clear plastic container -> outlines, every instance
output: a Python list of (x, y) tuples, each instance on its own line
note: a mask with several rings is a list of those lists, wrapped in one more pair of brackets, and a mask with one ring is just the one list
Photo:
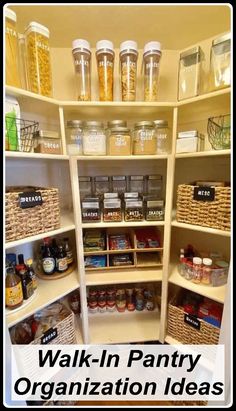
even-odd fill
[(126, 222), (135, 221), (142, 221), (144, 218), (144, 214), (143, 201), (141, 200), (126, 200), (125, 203), (125, 211), (124, 213)]
[(80, 120), (69, 120), (71, 121), (67, 121), (66, 138), (67, 142), (67, 154), (70, 155), (82, 155), (83, 153), (83, 148), (82, 144), (83, 138), (83, 132), (84, 122)]
[(129, 129), (124, 127), (118, 127), (110, 129), (110, 133), (108, 139), (108, 153), (106, 154), (113, 156), (124, 156), (131, 155), (131, 134)]
[(178, 95), (178, 99), (181, 100), (197, 96), (199, 93), (200, 82), (201, 60), (201, 48), (198, 46), (184, 52), (180, 54), (179, 67), (179, 74)]
[(135, 123), (133, 134), (133, 154), (136, 155), (152, 155), (156, 154), (156, 138), (154, 124), (152, 121), (140, 121), (142, 122)]
[(18, 43), (17, 22), (17, 18), (16, 13), (6, 7), (5, 12), (5, 54), (6, 62), (5, 66), (6, 84), (12, 86), (17, 87), (21, 87), (20, 75), (19, 70), (19, 54)]
[(204, 284), (211, 284), (211, 280), (212, 266), (212, 260), (209, 258), (203, 258), (202, 262), (203, 264), (202, 271), (202, 275), (201, 282)]
[(49, 30), (44, 26), (40, 24), (35, 22), (31, 22), (26, 29), (25, 33), (26, 37), (27, 53), (28, 68), (29, 78), (29, 85), (31, 91), (45, 96), (52, 97), (52, 84), (51, 61), (49, 43)]
[(121, 195), (123, 195), (126, 191), (127, 187), (126, 176), (112, 176), (111, 180), (112, 184), (112, 191)]
[(76, 81), (77, 99), (80, 101), (91, 101), (91, 56), (90, 45), (88, 41), (81, 39), (75, 39), (72, 44), (72, 52), (74, 63)]
[(166, 154), (170, 153), (171, 149), (171, 140), (170, 131), (168, 125), (168, 121), (164, 120), (154, 120), (157, 143), (157, 149), (156, 153), (159, 154)]
[(122, 215), (121, 200), (117, 198), (118, 199), (104, 199), (103, 208), (103, 221), (106, 222), (121, 222), (122, 220)]
[(110, 186), (109, 177), (107, 176), (97, 176), (96, 178), (95, 176), (94, 183), (95, 195), (97, 195), (100, 197), (101, 197), (106, 193), (110, 192)]
[(36, 141), (36, 145), (34, 149), (34, 152), (38, 153), (53, 154), (58, 154), (58, 155), (62, 154), (61, 140), (58, 133), (54, 131), (39, 130), (39, 131), (35, 133)]
[(113, 101), (113, 80), (114, 64), (114, 60), (115, 54), (113, 48), (113, 43), (108, 40), (102, 40), (97, 42), (96, 47), (96, 53), (98, 73), (99, 87), (99, 101)]
[(154, 196), (159, 199), (163, 198), (162, 197), (163, 185), (163, 179), (162, 175), (156, 174), (158, 175), (150, 175), (146, 176), (146, 183), (147, 187), (145, 191), (146, 191), (148, 195), (150, 195)]
[(92, 181), (91, 177), (84, 176), (80, 176), (82, 177), (79, 177), (79, 184), (80, 196), (81, 200), (84, 199), (84, 198), (92, 195)]
[(26, 43), (26, 39), (24, 34), (18, 34), (18, 38), (19, 58), (19, 70), (21, 82), (21, 87), (24, 89), (28, 90), (29, 88), (28, 68), (27, 63), (27, 56)]
[(163, 221), (164, 219), (164, 201), (162, 200), (148, 200), (146, 204), (146, 206), (145, 217), (147, 221)]
[(194, 257), (193, 260), (193, 271), (192, 282), (197, 283), (197, 284), (201, 283), (202, 275), (202, 258), (198, 257)]
[(129, 191), (132, 193), (138, 193), (143, 194), (144, 192), (144, 176), (134, 175), (136, 176), (132, 175), (128, 177), (129, 185)]
[(106, 155), (106, 134), (105, 132), (103, 123), (99, 121), (88, 121), (84, 123), (83, 142), (83, 154), (86, 155), (91, 155), (95, 156)]
[(157, 41), (152, 41), (145, 44), (144, 49), (143, 57), (144, 73), (144, 101), (157, 101), (158, 93), (158, 87), (159, 69), (161, 57), (161, 44)]
[(82, 202), (82, 222), (100, 222), (101, 220), (101, 211), (99, 201), (91, 201), (84, 199)]
[(136, 42), (131, 40), (121, 42), (120, 49), (120, 65), (121, 87), (122, 101), (135, 101), (136, 97), (136, 87), (137, 67), (138, 51)]
[(215, 90), (230, 86), (231, 80), (231, 38), (230, 33), (213, 40), (211, 50), (210, 73), (211, 89)]

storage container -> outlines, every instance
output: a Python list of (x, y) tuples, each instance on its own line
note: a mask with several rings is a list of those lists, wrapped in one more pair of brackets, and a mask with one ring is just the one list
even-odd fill
[(151, 155), (156, 154), (156, 138), (154, 124), (152, 121), (142, 121), (135, 124), (133, 134), (133, 154), (136, 155)]
[(122, 101), (135, 101), (136, 97), (136, 87), (137, 67), (138, 51), (136, 42), (131, 40), (121, 42), (120, 49), (120, 69), (121, 85), (121, 89)]
[(34, 152), (39, 153), (54, 154), (58, 154), (58, 155), (62, 154), (61, 141), (60, 137), (58, 132), (52, 131), (42, 130), (40, 130), (35, 133), (36, 140), (35, 145)]
[(104, 199), (103, 208), (103, 221), (106, 222), (121, 222), (122, 220), (122, 215), (121, 200), (117, 198), (118, 199)]
[(44, 26), (36, 22), (30, 22), (25, 32), (26, 37), (29, 80), (30, 90), (35, 93), (41, 94), (45, 96), (52, 97), (52, 81), (51, 62), (49, 42), (49, 30)]
[(80, 198), (81, 200), (85, 198), (84, 197), (93, 195), (92, 194), (92, 178), (90, 177), (85, 176), (81, 176), (80, 178), (79, 176), (79, 182)]
[(77, 99), (79, 101), (87, 101), (91, 100), (91, 54), (90, 45), (87, 40), (77, 39), (72, 42), (72, 52), (74, 63), (76, 83)]
[(230, 33), (215, 39), (212, 42), (211, 52), (210, 69), (210, 75), (211, 89), (215, 90), (230, 86), (231, 80), (231, 37)]
[(166, 120), (154, 120), (156, 136), (157, 146), (156, 154), (167, 154), (171, 152), (171, 138), (170, 131), (168, 125), (168, 121)]
[(91, 222), (100, 222), (101, 220), (101, 211), (99, 201), (94, 201), (91, 199), (84, 199), (81, 204), (82, 212), (82, 222), (88, 223)]
[(147, 221), (163, 221), (164, 219), (164, 201), (162, 200), (147, 200), (146, 204), (145, 217)]
[(96, 176), (94, 180), (94, 185), (95, 195), (102, 197), (104, 193), (110, 192), (110, 186), (109, 177), (107, 176)]
[(19, 70), (19, 57), (18, 42), (17, 21), (17, 17), (15, 12), (7, 8), (5, 10), (5, 49), (6, 63), (5, 68), (6, 84), (12, 86), (17, 87), (21, 87), (20, 75)]
[(19, 187), (7, 187), (5, 197), (5, 208), (6, 212), (5, 217), (5, 225), (6, 241), (8, 242), (50, 231), (60, 228), (60, 218), (59, 195), (57, 188), (52, 188), (17, 186)]
[(83, 154), (86, 155), (91, 155), (95, 156), (106, 155), (106, 134), (104, 129), (104, 125), (102, 122), (98, 121), (88, 121), (84, 123), (83, 140)]
[(145, 180), (146, 186), (145, 192), (150, 196), (153, 196), (158, 199), (161, 199), (163, 194), (163, 179), (162, 175), (156, 174), (158, 175), (150, 175), (146, 176)]
[(190, 131), (188, 132), (178, 133), (178, 137), (176, 141), (176, 153), (182, 153), (193, 152), (204, 151), (204, 135), (201, 134), (197, 131)]
[(121, 195), (122, 195), (126, 192), (127, 186), (126, 176), (113, 176), (111, 177), (112, 191)]
[(132, 193), (136, 193), (143, 194), (144, 192), (144, 176), (136, 175), (132, 175), (128, 177), (128, 179), (129, 191)]
[(107, 128), (110, 129), (118, 127), (127, 127), (127, 121), (123, 120), (110, 120), (112, 121), (108, 121), (107, 124)]
[(161, 56), (161, 44), (157, 41), (152, 41), (145, 44), (144, 49), (143, 59), (144, 71), (144, 101), (157, 101), (158, 93), (158, 87), (159, 71)]
[(99, 89), (99, 101), (113, 101), (113, 81), (114, 63), (114, 59), (115, 55), (112, 42), (108, 40), (102, 40), (97, 42), (96, 47), (96, 53), (98, 73)]
[(66, 138), (67, 142), (67, 154), (70, 155), (82, 155), (83, 153), (83, 148), (82, 144), (83, 140), (83, 132), (84, 122), (80, 120), (69, 120), (71, 121), (67, 121)]
[(185, 51), (180, 54), (179, 67), (178, 92), (178, 99), (181, 100), (197, 96), (199, 93), (200, 84), (201, 62), (201, 58), (202, 53), (201, 48), (198, 46)]
[(133, 199), (135, 200), (126, 200), (125, 203), (125, 212), (124, 210), (125, 220), (126, 222), (135, 221), (141, 221), (145, 218), (144, 217), (143, 200), (137, 200)]
[(110, 129), (110, 132), (108, 140), (108, 150), (107, 154), (113, 156), (124, 156), (131, 155), (131, 134), (129, 129), (124, 127), (118, 127)]

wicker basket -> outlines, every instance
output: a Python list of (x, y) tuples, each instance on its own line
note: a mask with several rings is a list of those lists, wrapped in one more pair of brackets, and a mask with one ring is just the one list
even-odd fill
[(218, 229), (230, 231), (230, 217), (231, 195), (231, 187), (215, 187), (215, 197), (213, 201), (199, 201), (193, 199), (195, 185), (182, 184), (178, 186), (177, 193), (177, 209), (176, 218), (178, 222), (188, 223), (191, 224), (205, 226)]
[(200, 329), (198, 330), (187, 324), (184, 320), (186, 313), (182, 309), (177, 307), (178, 297), (180, 296), (176, 296), (168, 303), (168, 329), (167, 333), (178, 341), (183, 344), (199, 344), (214, 345), (218, 344), (220, 329), (200, 319), (198, 319), (200, 322)]
[[(60, 227), (60, 217), (59, 196), (57, 188), (24, 187), (7, 187), (5, 197), (5, 218), (6, 242), (17, 240), (34, 235), (56, 229)], [(40, 191), (43, 203), (31, 208), (21, 208), (19, 202), (19, 195), (23, 192), (31, 192), (34, 191)]]

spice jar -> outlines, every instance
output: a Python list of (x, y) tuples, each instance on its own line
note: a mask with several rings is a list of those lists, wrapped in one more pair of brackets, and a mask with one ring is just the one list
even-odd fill
[(106, 155), (106, 136), (103, 123), (99, 121), (88, 121), (84, 123), (83, 142), (83, 154), (86, 155), (93, 155), (95, 156)]
[(107, 176), (97, 176), (96, 178), (95, 176), (94, 185), (95, 195), (101, 197), (105, 194), (103, 193), (107, 193), (110, 191), (109, 186), (110, 188), (109, 177)]
[(178, 95), (178, 99), (181, 100), (197, 96), (199, 93), (200, 80), (201, 58), (201, 49), (199, 46), (190, 49), (180, 54), (179, 67)]
[(80, 176), (82, 177), (79, 177), (79, 185), (80, 195), (80, 199), (83, 200), (84, 198), (92, 195), (92, 181), (91, 177), (84, 176)]
[(199, 257), (193, 257), (193, 271), (192, 282), (199, 284), (201, 282), (202, 274), (202, 259)]
[(129, 189), (131, 193), (136, 193), (143, 194), (144, 190), (144, 176), (138, 176), (130, 175), (128, 179), (129, 185)]
[(124, 312), (126, 308), (126, 297), (125, 290), (123, 289), (117, 289), (116, 294), (116, 303), (117, 311), (120, 312)]
[(114, 58), (115, 54), (113, 48), (113, 43), (108, 40), (102, 40), (97, 42), (96, 47), (96, 53), (97, 63), (99, 82), (99, 101), (113, 101), (113, 80), (114, 62)]
[(108, 143), (108, 155), (115, 156), (123, 156), (130, 155), (131, 153), (131, 136), (130, 131), (128, 128), (122, 127), (111, 128)]
[(103, 221), (106, 222), (120, 222), (122, 221), (122, 217), (121, 200), (119, 199), (104, 199), (103, 214)]
[(83, 130), (84, 122), (80, 120), (69, 120), (71, 121), (67, 121), (66, 140), (67, 138), (67, 154), (70, 155), (82, 155), (83, 153), (82, 140), (83, 142)]
[(231, 60), (231, 44), (230, 33), (227, 34), (216, 39), (212, 41), (210, 64), (210, 73), (211, 89), (218, 89), (230, 86), (231, 80), (231, 66), (230, 68)]
[(34, 135), (36, 138), (36, 147), (34, 148), (34, 152), (39, 153), (57, 154), (61, 154), (62, 153), (61, 146), (61, 140), (59, 136), (58, 132), (53, 131), (39, 130)]
[(85, 199), (82, 202), (82, 222), (100, 222), (101, 220), (101, 212), (100, 208), (99, 201), (89, 201)]
[(142, 121), (137, 123), (136, 123), (134, 127), (133, 138), (133, 154), (136, 155), (149, 155), (156, 154), (156, 138), (154, 124), (152, 121)]
[(211, 284), (211, 280), (212, 266), (212, 260), (209, 258), (203, 258), (202, 263), (203, 263), (202, 272), (201, 282), (204, 284)]
[(155, 127), (156, 138), (157, 144), (157, 149), (156, 153), (159, 154), (165, 154), (170, 153), (171, 149), (170, 144), (170, 132), (168, 126), (168, 121), (164, 120), (156, 120), (154, 121)]
[(87, 101), (91, 100), (91, 56), (90, 45), (88, 41), (81, 39), (77, 39), (72, 42), (72, 52), (74, 63), (76, 82), (77, 97), (78, 101)]
[(121, 83), (122, 101), (135, 101), (136, 97), (136, 85), (137, 67), (138, 51), (137, 46), (137, 42), (129, 40), (121, 43), (120, 48), (120, 67)]
[(5, 10), (5, 49), (6, 63), (5, 67), (6, 83), (8, 85), (16, 87), (21, 87), (21, 84), (19, 72), (18, 47), (17, 19), (15, 12), (7, 8)]
[(157, 101), (158, 89), (158, 84), (159, 70), (161, 55), (161, 44), (157, 41), (152, 41), (145, 44), (144, 49), (143, 59), (144, 71), (144, 101)]
[(111, 180), (112, 186), (112, 191), (117, 193), (121, 195), (125, 194), (127, 182), (126, 181), (126, 176), (112, 176)]
[(49, 30), (44, 26), (40, 24), (35, 22), (31, 22), (26, 29), (25, 33), (26, 37), (27, 53), (28, 64), (29, 70), (29, 85), (31, 91), (45, 96), (52, 97), (52, 82), (51, 63), (50, 59), (49, 36)]
[(126, 200), (125, 203), (125, 221), (129, 222), (132, 221), (142, 221), (144, 218), (143, 205), (143, 201), (141, 200)]
[(147, 200), (146, 206), (146, 210), (145, 217), (147, 221), (163, 221), (164, 219), (164, 201), (162, 200)]
[(27, 62), (26, 40), (24, 34), (18, 34), (18, 38), (19, 58), (19, 72), (21, 83), (21, 88), (28, 90), (29, 88), (28, 69)]
[(146, 176), (146, 190), (145, 190), (149, 196), (150, 195), (154, 196), (159, 199), (162, 197), (163, 183), (163, 179), (162, 175), (158, 175), (160, 174), (156, 175), (150, 175)]

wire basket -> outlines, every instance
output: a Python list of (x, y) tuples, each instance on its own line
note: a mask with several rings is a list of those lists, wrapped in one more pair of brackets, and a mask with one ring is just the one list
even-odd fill
[(39, 123), (34, 121), (26, 120), (9, 116), (5, 116), (5, 130), (6, 142), (5, 149), (9, 151), (31, 152), (32, 148), (34, 147), (35, 135), (34, 133), (38, 131), (39, 127)]
[(213, 149), (217, 150), (228, 149), (230, 148), (231, 137), (230, 122), (230, 114), (226, 114), (228, 115), (225, 115), (214, 117), (209, 118), (207, 127), (208, 137), (210, 143)]

